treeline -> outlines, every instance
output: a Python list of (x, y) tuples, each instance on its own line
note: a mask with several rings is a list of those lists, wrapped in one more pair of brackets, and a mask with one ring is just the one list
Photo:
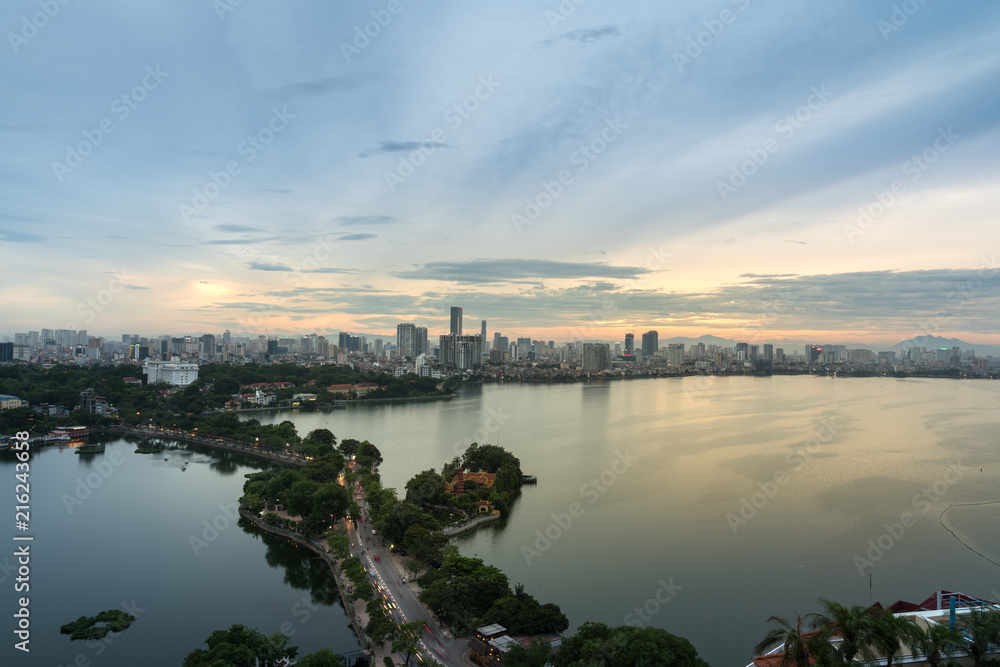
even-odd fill
[[(256, 365), (205, 364), (199, 367), (199, 379), (194, 383), (169, 395), (161, 393), (172, 388), (165, 383), (145, 384), (124, 383), (123, 378), (130, 376), (144, 381), (141, 365), (128, 365), (79, 367), (62, 365), (45, 368), (37, 364), (0, 365), (0, 392), (26, 400), (33, 407), (43, 404), (64, 407), (72, 413), (67, 417), (41, 415), (29, 407), (0, 411), (0, 433), (12, 433), (22, 430), (39, 434), (60, 425), (97, 425), (113, 423), (110, 418), (73, 410), (80, 401), (79, 393), (91, 388), (117, 410), (121, 423), (134, 424), (152, 422), (165, 427), (194, 428), (197, 416), (204, 412), (223, 409), (226, 403), (244, 387), (256, 383), (290, 382), (293, 386), (273, 391), (278, 401), (289, 400), (297, 393), (317, 394), (316, 405), (328, 405), (337, 400), (357, 399), (362, 400), (395, 399), (440, 396), (449, 393), (455, 381), (447, 381), (443, 391), (437, 389), (438, 380), (409, 374), (398, 378), (385, 373), (359, 372), (347, 366), (328, 365), (307, 367), (292, 364)], [(345, 392), (329, 392), (326, 388), (334, 384), (376, 383), (378, 387), (358, 396)]]
[[(265, 509), (268, 501), (282, 502), (289, 515), (303, 517), (295, 528), (306, 535), (321, 535), (342, 518), (357, 516), (358, 509), (350, 491), (337, 481), (345, 466), (344, 450), (335, 449), (336, 439), (328, 429), (317, 429), (308, 434), (298, 448), (310, 452), (311, 459), (303, 469), (285, 468), (279, 472), (272, 470), (247, 474), (239, 504), (253, 512), (258, 513)], [(296, 439), (294, 426), (286, 422), (276, 428), (285, 428)], [(271, 524), (275, 518), (265, 517)]]

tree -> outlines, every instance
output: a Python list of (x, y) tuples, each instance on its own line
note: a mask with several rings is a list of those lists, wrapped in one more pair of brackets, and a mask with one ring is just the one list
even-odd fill
[(214, 631), (205, 642), (210, 650), (197, 649), (188, 654), (183, 663), (183, 667), (244, 667), (248, 665), (258, 664), (262, 667), (269, 667), (282, 657), (295, 658), (299, 648), (288, 644), (288, 637), (278, 632), (266, 637), (259, 631), (239, 624), (235, 624), (227, 630)]
[(417, 474), (406, 483), (406, 501), (422, 507), (427, 503), (435, 503), (445, 490), (444, 479), (431, 468)]
[(503, 656), (503, 663), (504, 667), (542, 667), (550, 661), (551, 655), (551, 645), (536, 638), (531, 643), (530, 647), (526, 648), (519, 643), (514, 644), (510, 650)]
[(377, 468), (383, 461), (382, 455), (376, 446), (366, 440), (361, 443), (355, 454), (355, 460), (358, 466), (373, 469)]
[(327, 429), (323, 428), (321, 429), (316, 429), (312, 431), (307, 435), (306, 440), (318, 442), (331, 448), (336, 446), (336, 438), (332, 432)]
[(360, 446), (361, 442), (355, 439), (349, 438), (341, 441), (338, 446), (338, 449), (345, 458), (348, 459), (357, 452), (358, 447)]
[(409, 663), (409, 658), (415, 650), (424, 630), (424, 621), (414, 621), (408, 623), (398, 624), (396, 635), (392, 647), (393, 652), (404, 653), (404, 662)]
[(958, 630), (942, 624), (935, 623), (928, 626), (923, 635), (918, 641), (918, 650), (926, 656), (927, 663), (932, 667), (939, 667), (943, 658), (966, 648), (966, 640), (962, 633)]
[(293, 516), (296, 515), (308, 516), (312, 514), (314, 509), (315, 496), (320, 487), (317, 483), (310, 480), (301, 480), (294, 483), (287, 491), (285, 500), (288, 513)]
[(779, 663), (779, 667), (808, 667), (810, 663), (810, 654), (814, 655), (818, 664), (820, 657), (832, 651), (832, 647), (829, 642), (825, 633), (819, 633), (811, 634), (802, 632), (802, 618), (797, 615), (795, 625), (791, 624), (786, 618), (779, 616), (772, 616), (767, 620), (777, 625), (753, 648), (755, 655), (765, 654), (772, 645), (779, 643), (783, 644), (784, 649)]
[(349, 508), (351, 499), (350, 493), (344, 486), (334, 483), (327, 483), (319, 486), (313, 497), (313, 511), (323, 519), (335, 515), (339, 517), (345, 515)]
[(346, 667), (346, 663), (344, 659), (328, 648), (322, 648), (314, 652), (303, 657), (296, 662), (296, 667)]
[(608, 667), (708, 667), (688, 640), (674, 635), (661, 628), (624, 626), (610, 627), (602, 623), (587, 622), (580, 626), (575, 635), (564, 639), (552, 662), (559, 667), (601, 665)]
[(877, 627), (872, 609), (857, 605), (849, 607), (822, 597), (820, 601), (824, 612), (807, 615), (812, 629), (825, 630), (826, 638), (835, 633), (840, 634), (843, 638), (837, 650), (844, 662), (850, 663), (859, 655), (866, 660), (875, 658), (872, 649)]
[(1000, 644), (1000, 611), (974, 609), (962, 618), (960, 628), (967, 637), (967, 647), (969, 654), (973, 657), (974, 667), (981, 667), (984, 658), (990, 651), (990, 645)]
[(887, 667), (891, 667), (894, 659), (900, 655), (904, 645), (912, 648), (915, 653), (923, 633), (920, 628), (911, 617), (898, 615), (887, 609), (880, 612), (875, 618), (873, 638), (873, 644), (887, 661)]

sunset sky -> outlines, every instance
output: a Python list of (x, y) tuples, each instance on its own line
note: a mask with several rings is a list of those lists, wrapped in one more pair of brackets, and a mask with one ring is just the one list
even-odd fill
[(45, 328), (148, 335), (235, 332), (265, 335), (351, 332), (394, 335), (396, 322), (414, 321), (436, 335), (447, 329), (449, 306), (460, 305), (473, 329), (481, 319), (510, 337), (620, 340), (626, 331), (658, 330), (662, 338), (708, 334), (749, 341), (894, 342), (929, 333), (1000, 345), (1000, 4), (980, 2), (821, 2), (598, 0), (471, 2), (388, 0), (344, 3), (243, 0), (103, 1), (9, 0), (0, 9), (5, 44), (0, 49), (0, 250), (5, 270), (0, 335)]

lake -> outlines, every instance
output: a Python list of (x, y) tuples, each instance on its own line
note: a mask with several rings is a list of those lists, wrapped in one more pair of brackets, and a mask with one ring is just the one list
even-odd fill
[[(824, 596), (846, 604), (923, 599), (939, 588), (995, 599), (1000, 588), (1000, 505), (962, 506), (968, 503), (1000, 502), (1000, 382), (926, 379), (775, 376), (629, 380), (550, 385), (464, 385), (450, 401), (358, 405), (329, 412), (270, 412), (248, 415), (268, 424), (291, 418), (302, 436), (315, 428), (328, 428), (339, 438), (368, 439), (379, 447), (386, 459), (380, 471), (385, 484), (400, 489), (416, 471), (440, 467), (473, 441), (497, 443), (519, 456), (524, 473), (538, 475), (538, 487), (525, 487), (509, 518), (454, 539), (462, 552), (495, 564), (542, 601), (559, 603), (574, 627), (588, 620), (660, 627), (689, 639), (711, 665), (746, 665), (771, 616), (818, 611), (817, 599)], [(945, 519), (962, 542), (945, 529), (939, 515), (951, 504)]]
[[(0, 578), (5, 640), (0, 652), (0, 665), (127, 667), (143, 664), (180, 665), (185, 655), (203, 645), (210, 633), (240, 623), (269, 634), (283, 629), (303, 655), (327, 645), (339, 652), (359, 648), (340, 604), (329, 570), (308, 551), (236, 524), (235, 501), (242, 493), (243, 475), (264, 468), (261, 462), (234, 454), (183, 446), (162, 455), (135, 454), (135, 442), (112, 438), (103, 454), (79, 455), (70, 448), (45, 447), (34, 451), (31, 462), (30, 587), (31, 653), (14, 650), (12, 615), (17, 608), (15, 546), (9, 536), (0, 554)], [(138, 620), (118, 636), (99, 641), (74, 641), (58, 632), (61, 625), (104, 610), (126, 608)], [(14, 535), (14, 458), (8, 453), (0, 457), (0, 495), (8, 504), (9, 535)], [(186, 471), (179, 468), (184, 459), (191, 460)]]

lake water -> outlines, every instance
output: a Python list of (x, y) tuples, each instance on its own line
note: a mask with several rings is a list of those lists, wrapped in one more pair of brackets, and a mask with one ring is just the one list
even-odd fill
[[(382, 480), (399, 490), (416, 471), (440, 467), (473, 441), (499, 443), (519, 456), (524, 472), (538, 475), (538, 487), (525, 487), (509, 518), (454, 539), (462, 551), (496, 565), (541, 600), (559, 603), (574, 627), (588, 620), (654, 625), (688, 638), (712, 665), (745, 665), (753, 645), (766, 633), (768, 616), (815, 612), (817, 597), (830, 597), (846, 604), (924, 598), (940, 587), (992, 599), (1000, 588), (1000, 383), (981, 381), (816, 378), (796, 377), (651, 379), (580, 384), (462, 386), (459, 397), (443, 401), (361, 405), (325, 413), (264, 413), (253, 415), (264, 423), (292, 419), (301, 433), (327, 427), (340, 438), (369, 439), (383, 451)], [(343, 652), (357, 647), (326, 571), (310, 553), (234, 525), (231, 504), (240, 494), (244, 475), (263, 464), (229, 453), (183, 449), (160, 456), (134, 454), (135, 444), (118, 440), (91, 458), (55, 448), (37, 450), (32, 461), (31, 655), (13, 650), (13, 541), (0, 551), (1, 604), (7, 623), (0, 665), (177, 665), (213, 631), (239, 622), (268, 633), (285, 629), (304, 654), (326, 645)], [(63, 623), (126, 603), (139, 609), (137, 622), (111, 643), (72, 642), (57, 630)], [(14, 459), (0, 457), (0, 496), (7, 499), (13, 536)], [(178, 468), (183, 457), (192, 460), (186, 472)], [(216, 537), (204, 522), (220, 527)]]
[(992, 598), (1000, 591), (1000, 504), (952, 507), (944, 518), (965, 544), (946, 530), (939, 517), (949, 505), (1000, 501), (1000, 383), (986, 381), (780, 376), (765, 378), (652, 379), (559, 385), (464, 385), (456, 399), (434, 402), (362, 405), (324, 413), (262, 413), (254, 416), (266, 424), (291, 418), (302, 435), (315, 428), (328, 428), (339, 438), (369, 439), (386, 457), (381, 470), (384, 484), (400, 489), (416, 471), (440, 467), (472, 441), (498, 443), (520, 458), (524, 472), (538, 475), (538, 487), (526, 487), (508, 519), (454, 539), (463, 553), (484, 558), (541, 600), (559, 603), (574, 627), (587, 620), (654, 625), (690, 639), (705, 659), (715, 666), (747, 664), (754, 644), (766, 633), (768, 616), (815, 612), (819, 596), (849, 604), (923, 599), (939, 588)]
[[(135, 454), (135, 443), (112, 439), (103, 454), (79, 455), (69, 448), (40, 448), (31, 459), (31, 560), (30, 585), (31, 653), (14, 650), (13, 616), (20, 593), (14, 593), (16, 570), (14, 518), (14, 458), (8, 454), (0, 456), (0, 496), (7, 505), (6, 545), (0, 551), (0, 605), (4, 619), (0, 665), (66, 665), (92, 666), (179, 665), (187, 653), (203, 645), (210, 632), (240, 623), (269, 634), (283, 629), (303, 655), (327, 645), (339, 652), (359, 648), (338, 600), (329, 570), (310, 552), (236, 524), (234, 501), (242, 494), (243, 475), (261, 469), (262, 463), (238, 455), (184, 447), (159, 456)], [(126, 605), (138, 620), (117, 637), (91, 642), (73, 641), (58, 632), (64, 623)], [(186, 470), (179, 469), (184, 458), (191, 462)]]

